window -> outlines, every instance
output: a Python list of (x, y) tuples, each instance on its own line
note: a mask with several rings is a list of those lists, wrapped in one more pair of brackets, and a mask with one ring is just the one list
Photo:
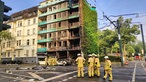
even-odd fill
[(28, 25), (30, 25), (30, 20), (28, 20)]
[(5, 48), (5, 43), (3, 43), (3, 48)]
[(53, 8), (49, 7), (49, 11), (52, 11), (52, 9)]
[(54, 5), (53, 10), (56, 10), (56, 7)]
[(22, 26), (22, 21), (18, 21), (17, 25), (18, 27)]
[(32, 49), (32, 57), (34, 57), (35, 53), (34, 54), (34, 49)]
[(8, 57), (10, 57), (10, 52), (8, 52)]
[(19, 46), (19, 41), (17, 41), (17, 46)]
[(19, 32), (19, 36), (21, 36), (21, 29)]
[(61, 18), (61, 13), (58, 13), (58, 18)]
[(21, 40), (19, 40), (19, 47), (21, 44)]
[(20, 57), (20, 51), (18, 51), (18, 57)]
[(61, 22), (59, 22), (59, 27), (61, 27)]
[(66, 47), (67, 46), (67, 42), (65, 40), (63, 43), (63, 47)]
[(59, 42), (59, 46), (61, 47), (61, 42)]
[(29, 45), (29, 40), (27, 40), (27, 45)]
[(17, 36), (19, 36), (19, 31), (17, 31)]
[(49, 38), (51, 38), (52, 34), (51, 36), (51, 32), (49, 35)]
[(26, 50), (26, 55), (28, 58), (29, 51), (30, 50)]
[(32, 43), (34, 46), (35, 42), (35, 39), (33, 39)]
[(54, 19), (56, 19), (56, 15), (54, 15)]
[(51, 48), (51, 43), (49, 43), (49, 48)]
[(28, 28), (27, 33), (27, 35), (30, 35), (30, 30)]
[(11, 41), (7, 42), (7, 47), (10, 47), (10, 42)]
[(61, 35), (61, 32), (58, 32), (58, 37), (62, 36)]
[(33, 24), (37, 23), (36, 22), (36, 18), (33, 19)]
[(33, 34), (35, 34), (35, 28), (33, 28)]
[(54, 42), (54, 48), (56, 46), (56, 42)]

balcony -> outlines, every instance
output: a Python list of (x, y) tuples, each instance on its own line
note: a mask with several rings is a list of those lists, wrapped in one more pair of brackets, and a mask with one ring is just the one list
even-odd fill
[(77, 18), (80, 16), (78, 15), (73, 15), (71, 16), (67, 17), (69, 18), (60, 18), (52, 20), (45, 22), (47, 21), (39, 22), (39, 26), (51, 23), (62, 21), (64, 20)]
[(49, 6), (54, 5), (61, 2), (65, 1), (67, 0), (57, 0), (57, 1), (46, 3), (48, 4), (41, 5), (37, 8), (43, 8)]
[(39, 22), (38, 26), (39, 24), (39, 26), (47, 24), (47, 22), (45, 21), (41, 22)]
[(46, 52), (47, 50), (47, 48), (39, 48), (38, 47), (37, 52)]
[[(69, 8), (61, 8), (63, 9), (59, 9), (51, 12), (47, 12), (39, 15), (39, 17), (47, 16), (48, 15), (60, 12), (65, 11), (71, 9)], [(80, 5), (76, 5), (71, 8), (78, 8), (79, 6)]]
[(38, 40), (38, 43), (43, 43), (53, 41), (51, 40), (53, 39), (50, 38), (46, 39)]
[(46, 33), (53, 32), (57, 31), (56, 28), (52, 28), (49, 30), (43, 30), (38, 32), (38, 34), (45, 34)]

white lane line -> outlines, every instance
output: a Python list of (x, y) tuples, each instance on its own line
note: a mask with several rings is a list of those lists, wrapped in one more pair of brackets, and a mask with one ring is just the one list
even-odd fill
[(75, 74), (73, 77), (77, 77)]
[(63, 74), (53, 77), (45, 79), (39, 82), (44, 82), (56, 79), (57, 78), (58, 78), (69, 75), (70, 74), (76, 73), (78, 71), (75, 71), (71, 72)]
[(36, 74), (31, 72), (29, 72), (27, 73), (35, 78), (39, 78), (37, 79), (41, 80), (45, 79)]
[[(70, 77), (67, 79), (62, 80), (61, 82), (69, 80), (73, 78), (77, 77), (77, 75), (73, 75), (75, 76)], [(85, 72), (85, 74), (87, 73), (89, 72)], [(59, 80), (59, 82), (60, 82), (60, 81)]]
[(74, 77), (70, 77), (67, 79), (72, 79)]
[(132, 82), (135, 82), (135, 78), (136, 72), (137, 63), (135, 63), (135, 65), (133, 73)]
[(67, 81), (69, 79), (63, 79), (65, 80), (61, 80), (63, 81)]
[(146, 71), (146, 69), (143, 64), (144, 63), (141, 64), (145, 71)]

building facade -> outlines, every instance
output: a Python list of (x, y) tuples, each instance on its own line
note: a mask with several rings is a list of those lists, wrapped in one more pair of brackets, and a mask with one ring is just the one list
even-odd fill
[(15, 60), (13, 59), (18, 60), (19, 60), (23, 62), (24, 63), (36, 63), (37, 59), (37, 31), (38, 33), (37, 29), (38, 25), (37, 8), (38, 10), (37, 6), (35, 7), (34, 7), (18, 12), (11, 15), (11, 20), (8, 21), (8, 23), (11, 27), (12, 28), (7, 30), (10, 32), (11, 32), (11, 33), (14, 38), (14, 40), (8, 41), (3, 41), (2, 52), (2, 61), (7, 60), (12, 60), (10, 59)]
[[(86, 0), (47, 0), (42, 2), (41, 2), (39, 6), (38, 7), (38, 45), (38, 50), (37, 50), (39, 59), (40, 58), (44, 58), (44, 56), (55, 56), (58, 58), (69, 58), (74, 59), (77, 57), (77, 53), (82, 53), (83, 48), (82, 47), (82, 40), (84, 33), (85, 33), (83, 29), (84, 29), (83, 22), (84, 24), (83, 13), (84, 15), (83, 9), (83, 5), (84, 5), (83, 1), (85, 1), (85, 5), (87, 5), (90, 7), (86, 1)], [(95, 10), (94, 11), (96, 10), (93, 8), (92, 7), (90, 8)], [(97, 28), (97, 26), (94, 27)]]
[[(15, 13), (11, 15), (12, 19), (7, 24), (11, 25), (11, 29), (8, 29), (9, 33), (10, 31), (12, 35), (16, 39), (12, 41), (3, 41), (2, 50), (2, 61), (5, 60), (9, 60), (13, 59), (22, 61), (24, 63), (37, 63), (39, 58), (39, 60), (43, 59), (47, 56), (51, 56), (56, 57), (62, 59), (70, 58), (71, 59), (76, 59), (78, 53), (82, 53), (87, 52), (88, 54), (90, 50), (90, 46), (92, 46), (96, 47), (97, 41), (94, 37), (98, 37), (89, 33), (96, 33), (97, 27), (97, 15), (95, 7), (90, 6), (86, 0), (45, 0), (39, 4), (39, 6), (34, 7)], [(97, 49), (96, 48), (93, 50), (97, 51)], [(93, 29), (89, 31), (88, 30), (88, 29)]]

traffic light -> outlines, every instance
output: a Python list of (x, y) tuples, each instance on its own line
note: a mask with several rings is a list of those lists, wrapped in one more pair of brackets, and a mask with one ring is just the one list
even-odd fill
[(4, 2), (0, 0), (0, 31), (4, 30), (8, 30), (6, 29), (11, 28), (11, 26), (6, 24), (2, 24), (5, 22), (3, 21), (8, 21), (11, 17), (4, 14), (6, 12), (8, 12), (13, 9), (11, 8), (7, 6), (6, 6)]

